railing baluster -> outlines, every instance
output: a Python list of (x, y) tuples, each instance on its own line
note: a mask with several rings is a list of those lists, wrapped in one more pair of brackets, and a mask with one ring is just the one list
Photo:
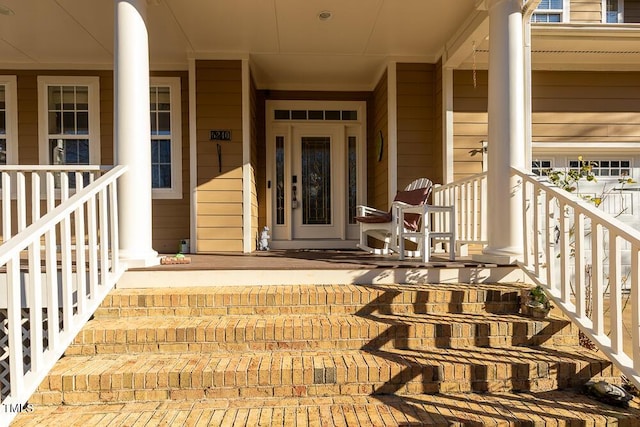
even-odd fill
[(90, 299), (95, 299), (97, 296), (97, 288), (99, 276), (98, 271), (99, 271), (97, 241), (97, 225), (96, 196), (90, 198), (87, 204), (87, 224), (88, 242), (89, 288), (89, 295)]
[(47, 301), (48, 337), (48, 345), (50, 350), (56, 351), (59, 345), (58, 337), (60, 332), (59, 327), (58, 276), (57, 262), (56, 253), (56, 227), (45, 232), (45, 257)]
[(561, 298), (564, 303), (570, 302), (571, 295), (570, 280), (570, 232), (568, 207), (565, 202), (560, 202), (559, 212), (560, 232), (560, 270), (561, 292)]
[(31, 221), (32, 223), (36, 221), (40, 218), (40, 195), (41, 189), (40, 176), (36, 171), (31, 174), (31, 208)]
[(521, 207), (523, 215), (523, 264), (529, 268), (532, 266), (531, 259), (532, 244), (531, 239), (531, 230), (534, 229), (531, 223), (531, 217), (532, 219), (531, 210), (527, 208), (531, 203), (531, 185), (525, 181), (523, 184)]
[(574, 209), (574, 242), (575, 246), (574, 259), (575, 264), (574, 271), (576, 307), (576, 314), (578, 318), (584, 318), (586, 314), (585, 270), (585, 250), (584, 246), (585, 232), (585, 221), (584, 214), (581, 213), (579, 209)]
[(604, 309), (603, 302), (603, 293), (604, 289), (603, 284), (603, 276), (602, 267), (603, 259), (602, 255), (603, 243), (602, 225), (598, 222), (592, 221), (591, 226), (591, 243), (592, 265), (592, 289), (591, 293), (592, 299), (592, 306), (593, 328), (596, 335), (604, 335), (604, 324), (603, 313)]
[(540, 262), (540, 240), (542, 237), (541, 233), (538, 232), (542, 228), (540, 224), (540, 208), (539, 204), (540, 192), (537, 187), (534, 186), (533, 191), (532, 203), (533, 215), (533, 249), (534, 265), (534, 269), (536, 276), (540, 276), (541, 269)]
[(24, 355), (22, 329), (22, 301), (20, 277), (20, 252), (17, 252), (7, 264), (7, 285), (8, 323), (9, 349), (12, 349), (9, 353), (10, 375), (11, 380), (10, 384), (11, 396), (20, 396), (24, 387)]
[(3, 171), (1, 176), (2, 180), (2, 235), (3, 241), (7, 241), (12, 235), (12, 225), (11, 204), (12, 206), (11, 197), (11, 176), (9, 172)]
[(631, 247), (630, 259), (631, 257), (630, 288), (631, 320), (632, 352), (633, 367), (636, 372), (640, 372), (640, 246), (633, 244)]
[(101, 285), (106, 285), (108, 282), (109, 260), (109, 242), (108, 221), (107, 190), (105, 189), (101, 190), (99, 194), (99, 249)]
[(23, 231), (26, 227), (26, 219), (27, 215), (26, 210), (26, 193), (25, 176), (24, 172), (19, 171), (16, 175), (16, 206), (17, 228), (17, 232)]
[[(84, 205), (80, 204), (74, 213), (75, 231), (75, 250), (76, 268), (76, 285), (78, 314), (82, 315), (85, 311), (86, 289), (86, 275), (85, 252), (85, 228)], [(83, 177), (81, 173), (75, 173), (76, 185), (76, 192), (83, 188)]]
[(481, 241), (487, 241), (487, 226), (488, 216), (487, 199), (486, 195), (488, 191), (487, 184), (487, 178), (485, 174), (482, 178), (481, 186), (482, 184), (482, 191), (481, 189), (483, 195), (481, 205), (481, 231), (482, 229), (481, 237)]
[(28, 286), (27, 294), (30, 324), (30, 343), (31, 371), (38, 371), (41, 369), (43, 360), (43, 319), (42, 312), (43, 308), (42, 299), (42, 282), (41, 277), (42, 273), (40, 247), (40, 240), (38, 239), (31, 244), (28, 250), (28, 257), (29, 275)]
[(47, 212), (52, 211), (55, 207), (55, 176), (53, 172), (47, 170), (46, 175), (46, 204)]
[(621, 295), (622, 291), (621, 280), (621, 255), (619, 249), (619, 237), (613, 230), (609, 230), (609, 285), (610, 289), (609, 298), (609, 308), (611, 320), (611, 339), (612, 351), (619, 355), (623, 350), (622, 315), (622, 308)]
[(112, 246), (111, 249), (112, 273), (115, 275), (119, 274), (118, 267), (119, 269), (119, 247), (118, 224), (118, 212), (117, 189), (117, 182), (114, 182), (109, 185), (109, 196), (110, 216), (109, 214), (110, 222), (109, 226), (111, 237)]
[(72, 265), (71, 230), (70, 217), (65, 217), (61, 222), (60, 226), (61, 266), (62, 305), (63, 329), (67, 332), (71, 326), (73, 314), (73, 291), (72, 286), (73, 282), (72, 273)]
[(555, 230), (552, 226), (551, 214), (553, 210), (553, 201), (554, 199), (547, 194), (545, 194), (544, 217), (545, 221), (543, 230), (545, 230), (545, 251), (546, 259), (545, 257), (546, 269), (546, 284), (549, 290), (557, 287), (555, 279)]

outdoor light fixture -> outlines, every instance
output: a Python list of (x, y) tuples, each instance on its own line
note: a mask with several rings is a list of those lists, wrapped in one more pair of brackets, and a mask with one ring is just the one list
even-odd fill
[(10, 16), (15, 14), (13, 10), (8, 7), (1, 4), (0, 5), (0, 15), (3, 15)]
[(318, 13), (318, 19), (321, 21), (326, 21), (330, 20), (332, 16), (332, 12), (330, 11), (326, 11), (326, 10)]

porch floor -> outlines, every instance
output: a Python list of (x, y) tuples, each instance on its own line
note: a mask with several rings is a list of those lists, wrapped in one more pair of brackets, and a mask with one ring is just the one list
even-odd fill
[[(229, 252), (221, 252), (209, 254), (188, 254), (184, 256), (190, 259), (189, 264), (179, 264), (161, 265), (144, 268), (148, 271), (177, 270), (205, 270), (282, 269), (302, 270), (307, 269), (360, 269), (383, 268), (450, 268), (473, 267), (496, 267), (496, 264), (482, 264), (472, 261), (470, 257), (459, 257), (454, 261), (450, 261), (447, 254), (433, 254), (429, 263), (423, 263), (419, 258), (406, 258), (400, 261), (397, 255), (377, 255), (358, 250), (345, 249), (325, 250), (304, 250), (281, 250), (259, 251), (251, 253)], [(175, 256), (170, 254), (162, 254), (161, 257), (170, 257)]]
[[(399, 259), (397, 255), (381, 256), (358, 250), (273, 250), (246, 254), (236, 252), (184, 255), (190, 262), (129, 269), (118, 284), (118, 288), (173, 287), (180, 283), (187, 283), (191, 286), (274, 285), (303, 284), (379, 284), (402, 283), (474, 283), (525, 282), (525, 277), (516, 266), (490, 264), (474, 262), (470, 257), (459, 257), (454, 261), (450, 261), (447, 254), (433, 254), (429, 263), (424, 263), (418, 258)], [(176, 255), (160, 255), (170, 258)]]

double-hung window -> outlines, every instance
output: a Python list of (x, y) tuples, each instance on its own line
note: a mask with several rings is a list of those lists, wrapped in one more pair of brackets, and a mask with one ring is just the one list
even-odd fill
[(150, 81), (151, 157), (152, 191), (154, 198), (175, 199), (182, 198), (182, 139), (181, 132), (180, 77), (152, 77)]
[(17, 152), (17, 113), (16, 76), (0, 76), (0, 165), (14, 164), (18, 161)]
[(624, 0), (602, 0), (603, 14), (603, 22), (608, 23), (623, 23), (624, 21), (623, 15), (624, 7)]
[(531, 19), (532, 22), (541, 23), (559, 23), (568, 21), (568, 0), (542, 0), (534, 12)]
[[(99, 102), (99, 77), (72, 77), (40, 76), (38, 80), (38, 93), (40, 105), (39, 112), (40, 133), (39, 148), (40, 163), (54, 165), (96, 165), (100, 163)], [(74, 177), (70, 175), (70, 183), (71, 189), (75, 187)]]

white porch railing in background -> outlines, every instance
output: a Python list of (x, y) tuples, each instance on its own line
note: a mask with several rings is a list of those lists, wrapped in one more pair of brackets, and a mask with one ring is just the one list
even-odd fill
[[(639, 290), (640, 270), (640, 232), (605, 213), (591, 204), (526, 171), (512, 168), (512, 173), (521, 179), (523, 218), (524, 258), (521, 266), (537, 284), (541, 285), (556, 304), (622, 372), (635, 386), (640, 386), (640, 294)], [(631, 313), (630, 335), (632, 354), (625, 354), (624, 349), (625, 340), (622, 301), (624, 288), (630, 291), (627, 308)]]
[[(487, 218), (486, 197), (487, 174), (485, 172), (448, 184), (435, 186), (432, 195), (432, 204), (439, 206), (454, 206), (456, 222), (456, 241), (461, 248), (456, 253), (466, 256), (465, 246), (469, 244), (487, 244), (486, 225)], [(445, 229), (449, 229), (447, 223)]]
[(0, 242), (7, 241), (12, 235), (21, 231), (68, 198), (70, 193), (74, 192), (77, 188), (82, 188), (84, 184), (92, 182), (108, 170), (103, 166), (85, 165), (1, 165), (0, 170), (0, 181), (2, 213), (0, 220), (2, 236)]
[[(65, 174), (61, 175), (61, 202), (53, 208), (56, 185), (52, 185), (57, 169), (44, 170), (47, 196), (47, 213), (41, 216), (37, 213), (32, 214), (30, 225), (26, 225), (26, 208), (20, 205), (26, 198), (24, 171), (18, 171), (16, 194), (19, 200), (17, 211), (18, 233), (0, 245), (0, 314), (4, 315), (4, 329), (0, 329), (0, 402), (5, 407), (13, 408), (25, 403), (120, 277), (122, 271), (118, 257), (117, 179), (127, 170), (125, 166), (117, 166), (82, 189), (83, 174), (88, 171), (80, 168), (75, 176), (78, 190), (69, 198)], [(3, 166), (2, 201), (9, 200), (9, 181)], [(39, 208), (39, 187), (33, 183), (32, 206)], [(8, 424), (16, 413), (6, 410), (0, 420), (0, 425)], [(97, 174), (101, 169), (93, 166), (88, 173)], [(20, 166), (26, 172), (38, 169)], [(32, 182), (39, 171), (30, 175)]]

